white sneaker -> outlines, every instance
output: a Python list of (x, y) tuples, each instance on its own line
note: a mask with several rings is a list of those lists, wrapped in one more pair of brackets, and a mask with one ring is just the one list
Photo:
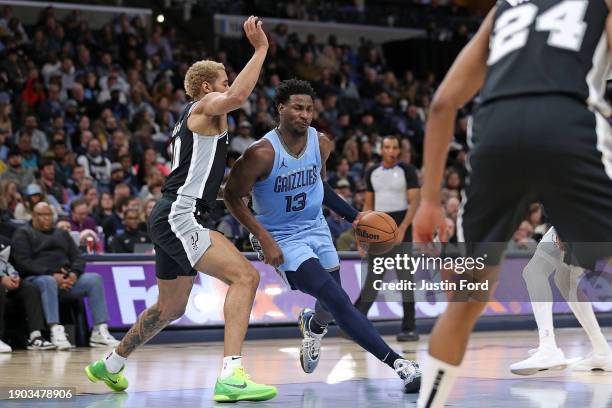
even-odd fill
[(612, 372), (612, 353), (606, 354), (596, 354), (592, 353), (588, 355), (588, 356), (581, 360), (571, 367), (572, 371), (601, 371)]
[(540, 371), (551, 370), (564, 370), (567, 366), (567, 362), (563, 352), (560, 348), (541, 347), (527, 359), (510, 365), (510, 371), (515, 374), (520, 375), (531, 375)]
[(100, 324), (97, 330), (92, 331), (89, 343), (90, 347), (112, 347), (117, 346), (120, 342), (111, 335), (108, 330), (108, 326), (105, 324)]
[(419, 366), (416, 361), (401, 359), (397, 359), (394, 363), (394, 368), (396, 372), (404, 382), (404, 393), (418, 393), (421, 385), (421, 378), (422, 374)]
[(56, 346), (58, 350), (67, 350), (72, 348), (71, 344), (68, 340), (66, 336), (64, 328), (62, 325), (56, 324), (51, 329), (51, 343)]
[(323, 333), (319, 334), (312, 332), (309, 325), (314, 313), (311, 309), (305, 308), (300, 314), (298, 319), (300, 331), (303, 337), (302, 344), (300, 351), (300, 362), (304, 372), (307, 373), (312, 373), (316, 368), (320, 359), (320, 353), (321, 341), (327, 332), (327, 328), (324, 329)]
[(7, 344), (0, 340), (0, 353), (10, 353), (12, 352), (12, 348)]

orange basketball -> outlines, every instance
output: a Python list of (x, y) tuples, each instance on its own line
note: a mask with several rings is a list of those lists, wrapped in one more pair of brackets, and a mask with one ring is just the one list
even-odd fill
[(395, 242), (397, 231), (397, 225), (393, 218), (386, 213), (374, 211), (367, 214), (360, 219), (356, 229), (356, 237), (362, 247), (366, 252), (377, 255), (385, 253), (395, 246)]

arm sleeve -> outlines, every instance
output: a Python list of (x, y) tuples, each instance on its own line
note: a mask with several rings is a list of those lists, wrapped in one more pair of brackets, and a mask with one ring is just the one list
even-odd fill
[(323, 182), (324, 190), (324, 195), (323, 204), (351, 223), (355, 220), (359, 212), (351, 206), (335, 192), (329, 184), (325, 181)]

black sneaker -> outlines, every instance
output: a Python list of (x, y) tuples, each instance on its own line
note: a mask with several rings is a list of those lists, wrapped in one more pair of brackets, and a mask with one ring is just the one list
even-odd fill
[(418, 341), (419, 339), (419, 335), (417, 332), (413, 331), (403, 331), (396, 336), (396, 340), (399, 342), (405, 342)]
[(56, 349), (56, 346), (42, 337), (43, 336), (39, 336), (35, 338), (28, 340), (27, 345), (27, 349), (30, 350), (51, 350)]

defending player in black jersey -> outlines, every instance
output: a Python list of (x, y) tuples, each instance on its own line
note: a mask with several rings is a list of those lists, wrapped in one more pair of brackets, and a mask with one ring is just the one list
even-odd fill
[(197, 270), (229, 284), (224, 306), (225, 329), (223, 369), (215, 387), (214, 399), (218, 401), (265, 400), (275, 397), (277, 391), (275, 387), (253, 383), (245, 373), (241, 363), (241, 350), (259, 280), (259, 273), (222, 234), (204, 228), (198, 221), (198, 215), (211, 209), (222, 181), (225, 167), (227, 144), (227, 113), (239, 108), (250, 95), (257, 81), (267, 53), (268, 42), (260, 21), (251, 15), (244, 24), (246, 36), (255, 49), (253, 56), (229, 88), (225, 68), (222, 64), (208, 60), (198, 61), (189, 68), (185, 78), (185, 91), (194, 101), (187, 106), (178, 121), (172, 136), (172, 167), (163, 190), (163, 196), (153, 209), (149, 221), (149, 231), (155, 247), (157, 284), (159, 288), (158, 302), (143, 312), (115, 350), (108, 356), (89, 365), (85, 371), (91, 381), (103, 381), (114, 391), (126, 390), (128, 384), (123, 374), (126, 359), (137, 347), (143, 344), (174, 320), (180, 318), (184, 313)]
[[(457, 111), (481, 89), (480, 105), (475, 114), (470, 159), (471, 172), (457, 226), (458, 234), (478, 256), (487, 253), (487, 275), (496, 277), (502, 253), (494, 247), (480, 243), (507, 242), (518, 225), (530, 202), (542, 202), (562, 241), (575, 244), (572, 253), (581, 266), (591, 267), (596, 260), (612, 255), (609, 244), (612, 240), (612, 130), (607, 120), (612, 111), (603, 97), (611, 63), (612, 23), (610, 0), (500, 0), (487, 17), (476, 35), (460, 54), (434, 97), (426, 132), (424, 182), (420, 207), (415, 218), (413, 228), (415, 242), (432, 242), (435, 228), (443, 225), (439, 188)], [(449, 303), (445, 313), (439, 318), (431, 336), (418, 407), (442, 407), (447, 398), (465, 351), (469, 335), (486, 302), (485, 296), (474, 301)], [(603, 245), (580, 245), (575, 243), (603, 243)]]

